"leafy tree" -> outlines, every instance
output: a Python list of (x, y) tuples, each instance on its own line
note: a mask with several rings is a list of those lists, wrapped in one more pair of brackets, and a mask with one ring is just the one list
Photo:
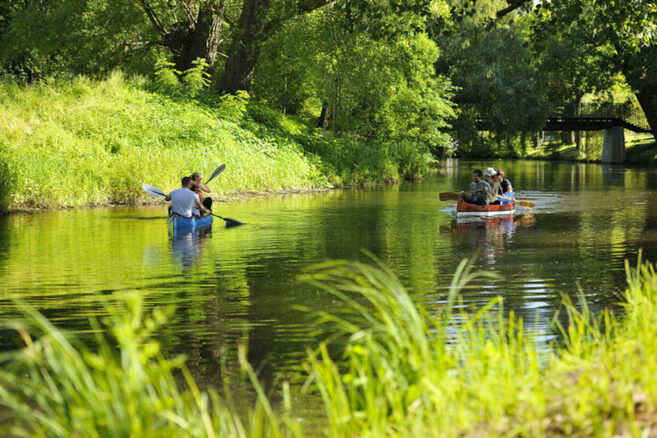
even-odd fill
[[(451, 3), (455, 21), (454, 26), (434, 36), (441, 49), (441, 56), (436, 65), (437, 71), (451, 78), (457, 89), (455, 100), (459, 105), (459, 117), (454, 123), (454, 133), (460, 145), (460, 151), (477, 155), (490, 155), (495, 147), (503, 141), (509, 143), (519, 133), (539, 129), (545, 118), (545, 104), (536, 83), (537, 71), (528, 43), (527, 19), (498, 13), (508, 7), (508, 3), (501, 0), (472, 1), (466, 0), (456, 0)], [(493, 134), (485, 141), (478, 132), (484, 128)]]
[[(536, 34), (539, 39), (550, 33), (558, 33), (560, 29), (576, 28), (582, 34), (593, 37), (588, 42), (597, 61), (611, 73), (622, 73), (626, 81), (633, 89), (651, 127), (653, 135), (657, 134), (657, 4), (651, 0), (642, 0), (607, 2), (592, 0), (554, 0), (544, 4), (538, 10), (539, 24)], [(585, 71), (586, 75), (595, 75), (596, 71)]]
[[(608, 63), (603, 61), (609, 52), (609, 45), (598, 45), (594, 29), (590, 23), (585, 26), (564, 26), (545, 32), (539, 21), (535, 21), (532, 39), (532, 48), (538, 68), (538, 84), (547, 100), (553, 103), (567, 103), (572, 105), (566, 106), (564, 110), (572, 116), (585, 95), (589, 93), (603, 93), (619, 81), (618, 74), (608, 68)], [(578, 151), (582, 153), (579, 133), (569, 132), (563, 132), (562, 138), (566, 144), (572, 143), (574, 137), (577, 143)], [(591, 21), (594, 17), (590, 14), (583, 13), (580, 21)]]
[[(388, 32), (384, 37), (365, 28), (359, 29), (350, 26), (352, 15), (340, 6), (325, 8), (289, 24), (264, 47), (262, 62), (257, 71), (263, 81), (256, 79), (254, 89), (256, 97), (267, 100), (291, 111), (313, 105), (318, 112), (323, 100), (329, 104), (329, 128), (338, 134), (353, 133), (366, 138), (388, 141), (408, 140), (416, 144), (423, 144), (439, 155), (449, 142), (445, 133), (446, 121), (453, 113), (449, 100), (451, 93), (451, 83), (443, 77), (436, 77), (433, 65), (438, 57), (437, 46), (423, 33)], [(279, 95), (282, 88), (286, 91)]]

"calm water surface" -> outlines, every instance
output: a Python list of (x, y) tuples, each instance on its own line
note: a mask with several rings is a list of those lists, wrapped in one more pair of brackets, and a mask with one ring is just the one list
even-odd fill
[[(273, 382), (280, 378), (303, 382), (301, 366), (306, 350), (327, 334), (318, 332), (314, 313), (296, 310), (299, 305), (328, 312), (338, 304), (327, 295), (295, 280), (311, 264), (331, 259), (369, 260), (360, 250), (367, 249), (387, 264), (407, 285), (416, 299), (432, 310), (444, 303), (446, 288), (459, 261), (478, 252), (477, 266), (499, 273), (503, 279), (472, 284), (464, 293), (464, 303), (477, 308), (498, 294), (504, 296), (506, 307), (523, 316), (530, 330), (547, 339), (554, 335), (549, 322), (565, 293), (573, 297), (579, 286), (596, 309), (617, 302), (615, 294), (625, 288), (624, 259), (635, 262), (641, 248), (646, 259), (657, 260), (657, 171), (649, 168), (628, 168), (594, 164), (566, 164), (522, 161), (506, 162), (448, 162), (440, 172), (420, 182), (379, 188), (340, 190), (324, 193), (256, 198), (237, 203), (217, 203), (217, 213), (248, 223), (244, 226), (225, 230), (220, 219), (206, 235), (192, 234), (176, 240), (168, 238), (163, 207), (94, 209), (14, 215), (0, 219), (0, 311), (5, 319), (14, 313), (7, 298), (15, 295), (35, 304), (58, 325), (80, 332), (87, 331), (86, 316), (98, 313), (93, 294), (137, 289), (149, 306), (175, 304), (177, 311), (161, 336), (167, 354), (186, 353), (194, 376), (203, 384), (215, 385), (221, 380), (219, 358), (225, 358), (228, 370), (234, 367), (237, 341), (248, 342), (250, 360), (265, 379)], [(538, 204), (530, 215), (518, 215), (513, 219), (463, 223), (455, 221), (455, 203), (440, 203), (437, 193), (468, 188), (472, 168), (492, 165), (504, 167), (520, 198)], [(0, 341), (0, 349), (11, 349), (17, 341), (5, 332)]]

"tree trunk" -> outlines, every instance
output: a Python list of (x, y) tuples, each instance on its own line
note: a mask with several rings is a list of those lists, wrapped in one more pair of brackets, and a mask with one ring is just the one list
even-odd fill
[(317, 121), (317, 127), (319, 128), (326, 129), (327, 125), (328, 107), (328, 101), (324, 99), (321, 112), (319, 117)]
[(219, 94), (234, 93), (239, 90), (249, 91), (251, 82), (253, 78), (262, 45), (280, 28), (285, 20), (308, 13), (329, 3), (331, 0), (305, 0), (296, 2), (295, 11), (272, 18), (269, 17), (271, 6), (271, 0), (244, 0), (240, 17), (233, 32), (233, 39), (223, 75), (218, 86)]
[(625, 60), (622, 70), (627, 82), (635, 91), (636, 96), (648, 122), (652, 134), (657, 140), (657, 47), (651, 46), (644, 48), (633, 56)]
[(650, 126), (651, 133), (657, 141), (657, 86), (647, 86), (635, 94)]
[(225, 0), (220, 0), (219, 2), (213, 1), (204, 2), (199, 9), (195, 22), (177, 23), (170, 33), (166, 35), (165, 39), (173, 54), (174, 63), (179, 71), (184, 71), (192, 67), (195, 60), (204, 57), (209, 65), (209, 69), (213, 68), (216, 61), (220, 32), (222, 27), (225, 4)]
[[(574, 131), (561, 131), (561, 138), (562, 142), (566, 145), (572, 145), (574, 141)], [(564, 116), (567, 118), (575, 118), (575, 105), (568, 104), (564, 109)]]
[(234, 31), (233, 40), (226, 63), (224, 72), (218, 86), (220, 94), (229, 93), (234, 93), (239, 90), (249, 91), (259, 56), (262, 44), (266, 38), (265, 31), (266, 20), (270, 9), (270, 0), (244, 0), (242, 12)]

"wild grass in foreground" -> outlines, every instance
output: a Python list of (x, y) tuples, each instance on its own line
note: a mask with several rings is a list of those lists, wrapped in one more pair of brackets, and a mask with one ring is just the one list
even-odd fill
[[(462, 262), (449, 289), (447, 304), (438, 314), (431, 315), (413, 302), (397, 278), (385, 268), (356, 263), (334, 262), (318, 266), (305, 278), (342, 300), (341, 311), (323, 313), (323, 321), (349, 338), (341, 358), (330, 358), (326, 344), (311, 352), (305, 365), (308, 375), (307, 391), (314, 391), (324, 404), (327, 429), (310, 434), (334, 437), (379, 436), (646, 436), (657, 431), (657, 275), (652, 265), (627, 266), (628, 286), (624, 296), (622, 317), (607, 310), (594, 317), (583, 301), (577, 306), (564, 297), (564, 307), (568, 323), (562, 326), (562, 342), (547, 349), (537, 346), (532, 336), (524, 332), (522, 320), (511, 314), (504, 318), (501, 297), (473, 313), (456, 312), (459, 291), (467, 281), (483, 273), (473, 272), (472, 263)], [(42, 335), (33, 341), (24, 325), (17, 326), (26, 343), (25, 350), (6, 356), (1, 375), (0, 402), (12, 409), (16, 422), (12, 434), (55, 436), (114, 436), (118, 435), (147, 436), (298, 436), (302, 433), (290, 419), (294, 408), (284, 387), (284, 408), (273, 410), (247, 363), (241, 361), (259, 397), (256, 407), (246, 416), (238, 417), (230, 394), (200, 393), (180, 359), (166, 360), (150, 336), (165, 319), (164, 313), (143, 316), (139, 300), (132, 295), (110, 318), (107, 328), (111, 339), (98, 334), (98, 351), (91, 351), (66, 337), (35, 311), (25, 308), (25, 316)], [(185, 378), (184, 390), (177, 387), (171, 371), (179, 366)]]
[[(98, 437), (211, 437), (282, 436), (281, 431), (286, 429), (292, 434), (296, 429), (285, 414), (276, 416), (259, 386), (255, 374), (246, 361), (242, 348), (239, 355), (243, 372), (251, 378), (259, 396), (255, 407), (249, 412), (247, 421), (242, 422), (237, 414), (228, 385), (221, 397), (214, 391), (200, 392), (185, 365), (182, 357), (167, 359), (162, 356), (158, 342), (153, 340), (153, 335), (166, 320), (167, 310), (156, 310), (150, 315), (144, 314), (141, 296), (128, 293), (115, 304), (102, 300), (109, 315), (102, 329), (97, 321), (91, 321), (96, 333), (97, 348), (94, 352), (75, 339), (69, 338), (40, 314), (27, 306), (21, 306), (27, 322), (14, 325), (27, 346), (19, 352), (2, 356), (3, 367), (0, 371), (0, 403), (11, 410), (15, 423), (0, 431), (1, 436)], [(289, 394), (284, 387), (285, 406), (289, 405)], [(182, 375), (183, 381), (174, 377), (174, 373)]]
[(524, 332), (522, 320), (512, 314), (504, 318), (501, 296), (473, 314), (460, 314), (462, 323), (458, 329), (452, 323), (453, 304), (461, 286), (476, 274), (464, 261), (455, 276), (446, 308), (439, 315), (429, 315), (420, 307), (412, 303), (404, 288), (393, 275), (380, 269), (358, 264), (332, 263), (319, 268), (312, 277), (318, 285), (349, 304), (343, 316), (327, 315), (325, 319), (350, 337), (344, 356), (337, 362), (328, 356), (325, 345), (310, 358), (307, 369), (322, 397), (330, 425), (328, 436), (636, 436), (657, 431), (657, 276), (652, 265), (643, 265), (633, 270), (627, 267), (628, 284), (624, 314), (619, 318), (608, 310), (594, 317), (582, 299), (579, 309), (565, 296), (563, 302), (568, 322), (566, 326), (557, 325), (563, 336), (563, 343), (541, 352), (532, 337)]

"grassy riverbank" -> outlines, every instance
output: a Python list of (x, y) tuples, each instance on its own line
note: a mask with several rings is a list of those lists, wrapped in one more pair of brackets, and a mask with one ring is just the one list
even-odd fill
[[(548, 143), (538, 148), (528, 147), (526, 158), (530, 159), (563, 161), (578, 162), (601, 162), (604, 132), (602, 131), (584, 133), (581, 143), (582, 150), (580, 154), (575, 144), (568, 145), (558, 141), (552, 143)], [(634, 164), (657, 164), (657, 143), (652, 135), (648, 134), (638, 134), (627, 130), (625, 131), (626, 155), (626, 162)]]
[[(325, 430), (306, 430), (294, 417), (295, 408), (288, 387), (283, 384), (280, 408), (273, 408), (240, 350), (242, 369), (258, 395), (255, 407), (246, 414), (238, 412), (232, 393), (200, 392), (180, 359), (165, 359), (152, 337), (166, 320), (166, 311), (145, 314), (138, 294), (129, 294), (119, 299), (101, 297), (110, 316), (103, 331), (97, 322), (99, 348), (92, 350), (67, 338), (38, 313), (24, 308), (27, 322), (15, 325), (27, 345), (20, 353), (1, 357), (6, 362), (0, 370), (0, 403), (10, 408), (16, 423), (9, 432), (16, 435), (89, 436), (318, 436), (648, 436), (657, 426), (657, 275), (652, 264), (627, 269), (628, 289), (619, 297), (625, 309), (619, 317), (610, 310), (594, 317), (583, 301), (576, 305), (564, 298), (563, 325), (556, 325), (564, 341), (547, 347), (524, 331), (522, 321), (513, 315), (503, 318), (503, 298), (493, 299), (486, 307), (465, 313), (455, 307), (459, 291), (471, 277), (488, 274), (472, 272), (469, 265), (462, 263), (448, 292), (447, 306), (434, 316), (413, 303), (405, 289), (393, 275), (380, 268), (360, 264), (336, 262), (315, 268), (306, 278), (346, 304), (319, 319), (349, 339), (340, 358), (330, 357), (324, 344), (309, 355), (304, 367), (311, 379), (308, 390), (315, 392), (325, 408)], [(179, 369), (186, 383), (182, 389), (176, 383), (174, 370)]]
[(242, 99), (219, 100), (216, 96), (201, 96), (196, 100), (171, 97), (152, 91), (153, 85), (139, 79), (127, 79), (117, 72), (101, 82), (82, 78), (52, 81), (30, 86), (19, 86), (10, 82), (0, 82), (0, 206), (0, 210), (40, 207), (50, 208), (132, 203), (150, 200), (141, 190), (141, 183), (146, 182), (167, 191), (178, 187), (182, 176), (198, 171), (207, 176), (221, 163), (227, 163), (226, 171), (211, 187), (216, 197), (248, 191), (273, 191), (327, 187), (334, 185), (373, 183), (410, 176), (427, 168), (429, 158), (406, 145), (368, 144), (357, 140), (333, 137), (332, 133), (316, 129), (300, 120), (285, 116)]

